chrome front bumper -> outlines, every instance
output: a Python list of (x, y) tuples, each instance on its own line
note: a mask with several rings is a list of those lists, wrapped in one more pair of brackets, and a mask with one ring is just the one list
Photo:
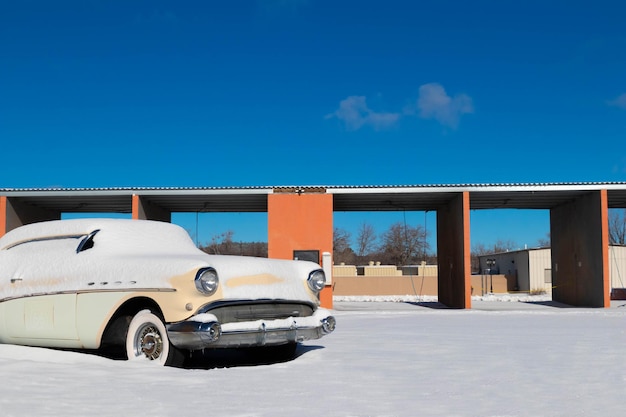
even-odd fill
[(318, 309), (311, 317), (292, 317), (276, 320), (261, 320), (245, 322), (220, 324), (215, 316), (211, 314), (200, 314), (185, 321), (167, 325), (167, 333), (172, 344), (180, 349), (197, 350), (208, 348), (230, 348), (279, 345), (318, 339), (334, 331), (335, 327), (335, 319), (328, 310)]

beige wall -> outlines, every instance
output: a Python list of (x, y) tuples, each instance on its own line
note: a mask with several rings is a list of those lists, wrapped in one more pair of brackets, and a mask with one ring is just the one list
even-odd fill
[[(339, 296), (375, 296), (379, 295), (383, 296), (398, 295), (429, 295), (434, 296), (438, 295), (437, 281), (437, 277), (433, 276), (423, 277), (425, 276), (333, 276), (334, 295)], [(503, 275), (495, 275), (491, 276), (483, 275), (471, 275), (472, 295), (483, 295), (483, 290), (490, 293), (491, 287), (491, 279), (493, 279), (493, 293), (507, 293), (507, 278)]]

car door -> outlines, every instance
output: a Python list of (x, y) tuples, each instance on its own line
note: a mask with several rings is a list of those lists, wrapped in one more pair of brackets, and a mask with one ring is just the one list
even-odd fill
[(5, 323), (8, 334), (10, 338), (39, 339), (74, 340), (78, 339), (76, 328), (75, 306), (76, 302), (76, 294), (55, 294), (20, 298), (7, 301), (5, 308)]
[(76, 327), (76, 294), (70, 286), (71, 280), (66, 279), (71, 270), (72, 257), (76, 255), (76, 250), (79, 240), (75, 238), (61, 237), (28, 241), (2, 250), (0, 256), (4, 304), (4, 324), (9, 338), (25, 339), (74, 340), (78, 339)]

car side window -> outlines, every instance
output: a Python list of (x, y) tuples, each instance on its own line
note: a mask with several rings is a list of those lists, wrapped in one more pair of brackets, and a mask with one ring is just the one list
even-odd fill
[(77, 253), (79, 253), (92, 248), (94, 247), (94, 238), (96, 234), (101, 230), (99, 229), (93, 231), (83, 238), (80, 242), (76, 250)]

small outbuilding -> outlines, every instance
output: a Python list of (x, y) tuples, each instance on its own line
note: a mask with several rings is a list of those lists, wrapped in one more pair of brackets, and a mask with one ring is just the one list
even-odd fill
[[(507, 280), (507, 290), (511, 292), (542, 292), (551, 293), (553, 286), (552, 277), (551, 248), (534, 248), (484, 255), (479, 256), (480, 275), (504, 275)], [(626, 292), (626, 246), (616, 245), (609, 245), (610, 280), (612, 294)]]

